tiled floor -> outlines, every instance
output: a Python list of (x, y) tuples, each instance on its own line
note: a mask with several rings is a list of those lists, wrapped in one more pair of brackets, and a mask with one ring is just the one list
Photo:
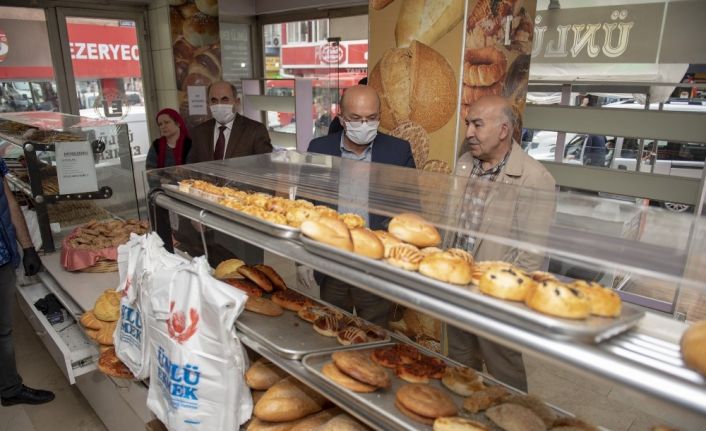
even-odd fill
[[(670, 410), (649, 400), (626, 391), (619, 387), (571, 372), (561, 367), (525, 355), (530, 391), (557, 406), (595, 423), (615, 431), (645, 431), (655, 425), (669, 423)], [(52, 403), (41, 406), (28, 406), (0, 407), (0, 431), (102, 431), (106, 429), (102, 424), (80, 392), (69, 384), (17, 308), (15, 318), (15, 334), (18, 368), (28, 385), (53, 390), (57, 397)], [(293, 264), (268, 254), (265, 261), (277, 268), (287, 283), (296, 285), (296, 272)], [(309, 291), (313, 295), (319, 295), (316, 289)]]

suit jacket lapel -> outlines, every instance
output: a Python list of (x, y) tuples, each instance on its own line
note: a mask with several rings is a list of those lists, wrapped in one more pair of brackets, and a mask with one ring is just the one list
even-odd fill
[(234, 120), (230, 134), (226, 151), (225, 158), (232, 158), (237, 148), (238, 143), (241, 142), (243, 131), (242, 122), (242, 117), (238, 114), (236, 114), (236, 118)]

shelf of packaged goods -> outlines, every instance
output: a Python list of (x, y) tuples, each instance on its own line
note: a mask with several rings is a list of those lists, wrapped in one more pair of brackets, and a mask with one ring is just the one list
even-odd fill
[[(680, 357), (678, 343), (651, 335), (640, 326), (612, 339), (598, 344), (552, 339), (541, 333), (530, 331), (520, 325), (508, 322), (504, 317), (470, 311), (446, 296), (440, 297), (434, 289), (422, 289), (394, 283), (382, 278), (308, 252), (298, 241), (275, 238), (157, 192), (152, 195), (152, 204), (198, 221), (208, 227), (233, 236), (278, 255), (283, 256), (393, 301), (424, 312), (443, 321), (498, 343), (539, 357), (582, 374), (596, 377), (650, 397), (672, 408), (679, 408), (679, 417), (688, 423), (706, 419), (706, 382), (703, 377), (684, 367)], [(672, 324), (670, 319), (659, 316), (649, 316), (653, 326)], [(672, 333), (673, 341), (681, 334)]]

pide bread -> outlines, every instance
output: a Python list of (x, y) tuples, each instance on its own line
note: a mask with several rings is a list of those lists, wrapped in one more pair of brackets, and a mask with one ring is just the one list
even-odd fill
[(251, 365), (249, 369), (245, 373), (245, 381), (248, 387), (255, 390), (266, 390), (270, 388), (275, 384), (287, 376), (287, 373), (285, 372), (265, 358), (260, 358)]
[(470, 283), (472, 279), (472, 266), (468, 261), (447, 252), (431, 254), (427, 256), (420, 262), (418, 270), (420, 273), (429, 277), (449, 283), (460, 285), (466, 285)]
[(581, 290), (555, 282), (550, 281), (546, 281), (536, 285), (529, 293), (525, 301), (528, 306), (533, 309), (550, 315), (573, 319), (585, 319), (591, 314), (591, 304), (588, 298)]
[(473, 369), (465, 367), (447, 367), (442, 378), (443, 385), (456, 394), (463, 396), (468, 396), (477, 391), (485, 389), (483, 382), (482, 376)]
[(81, 316), (80, 321), (81, 325), (88, 329), (99, 330), (103, 325), (101, 321), (97, 319), (93, 313), (93, 310), (89, 310)]
[(396, 45), (400, 48), (408, 46), (415, 40), (431, 46), (463, 20), (464, 2), (456, 0), (405, 0), (402, 5), (395, 28)]
[(237, 271), (240, 266), (245, 265), (245, 262), (239, 259), (229, 259), (221, 262), (216, 268), (214, 273), (214, 277), (220, 280), (236, 278), (241, 279), (244, 277)]
[(246, 265), (241, 265), (237, 271), (242, 275), (254, 283), (260, 288), (267, 292), (272, 292), (274, 289), (273, 285), (268, 276), (258, 269), (252, 266)]
[(338, 331), (336, 335), (338, 342), (343, 345), (348, 345), (365, 343), (369, 341), (365, 331), (363, 329), (353, 326), (346, 326)]
[(276, 304), (288, 310), (297, 312), (303, 308), (315, 304), (310, 299), (290, 289), (278, 291), (271, 295), (271, 300)]
[(388, 226), (388, 231), (397, 238), (403, 241), (418, 247), (433, 247), (438, 246), (441, 242), (441, 238), (439, 232), (435, 227), (418, 215), (410, 213), (404, 213), (397, 216), (393, 217)]
[(275, 303), (269, 299), (255, 296), (249, 296), (247, 300), (245, 305), (245, 309), (252, 312), (268, 316), (274, 317), (282, 315), (284, 311), (281, 306)]
[(706, 319), (692, 324), (684, 333), (680, 342), (682, 358), (687, 366), (706, 376)]
[(350, 235), (352, 240), (354, 253), (359, 254), (374, 259), (382, 259), (384, 256), (384, 248), (383, 244), (380, 240), (371, 230), (364, 228), (354, 228), (350, 230)]
[(368, 393), (376, 391), (379, 388), (359, 381), (349, 376), (342, 372), (338, 368), (332, 361), (323, 366), (321, 371), (323, 375), (338, 384), (355, 392)]
[(479, 284), (479, 288), (482, 293), (499, 298), (515, 301), (524, 301), (529, 293), (535, 287), (535, 282), (524, 273), (516, 269), (495, 268), (486, 271), (480, 279)]
[(489, 408), (484, 414), (505, 431), (546, 431), (547, 428), (544, 422), (531, 410), (525, 407), (515, 404), (506, 403)]
[(511, 395), (505, 387), (497, 385), (499, 386), (491, 386), (479, 391), (473, 392), (471, 395), (464, 399), (463, 408), (471, 413), (477, 413), (485, 410), (493, 406), (501, 403), (511, 396)]
[(279, 274), (271, 267), (267, 265), (261, 264), (253, 266), (258, 270), (262, 272), (270, 281), (275, 290), (286, 290), (287, 288), (286, 284)]
[(395, 402), (396, 408), (402, 412), (406, 416), (415, 421), (428, 425), (433, 425), (434, 418), (425, 417), (418, 414), (404, 406), (396, 397)]
[(603, 317), (616, 317), (620, 315), (622, 303), (620, 296), (612, 289), (607, 288), (595, 282), (589, 282), (581, 280), (577, 280), (568, 285), (582, 291), (588, 298), (591, 304), (591, 314)]
[[(341, 231), (328, 226), (318, 221), (306, 221), (301, 224), (301, 230), (304, 235), (315, 240), (332, 246), (338, 248), (349, 251), (353, 251), (353, 245), (350, 234), (347, 229), (344, 235)], [(343, 227), (347, 227), (341, 222), (340, 222)]]
[(410, 42), (409, 47), (388, 49), (370, 73), (369, 84), (380, 94), (381, 104), (381, 127), (388, 131), (395, 129), (401, 121), (408, 120), (420, 125), (430, 134), (446, 124), (452, 117), (456, 108), (457, 84), (455, 73), (446, 59), (431, 47), (415, 40)]
[(444, 391), (425, 384), (408, 384), (401, 387), (396, 394), (396, 400), (401, 406), (415, 414), (422, 417), (431, 419), (432, 422), (424, 422), (431, 424), (434, 419), (439, 417), (454, 416), (457, 414), (457, 408), (450, 396)]
[(252, 281), (245, 279), (237, 279), (232, 278), (221, 280), (224, 282), (246, 293), (250, 297), (262, 297), (263, 291), (256, 285)]
[(514, 404), (522, 406), (530, 410), (542, 420), (547, 428), (552, 427), (557, 417), (553, 410), (541, 399), (532, 395), (513, 395), (504, 402), (507, 404)]
[(333, 407), (335, 408), (330, 408), (303, 418), (299, 420), (297, 424), (292, 427), (289, 431), (312, 431), (317, 429), (328, 422), (336, 416), (341, 413), (339, 408)]
[(380, 388), (385, 388), (389, 387), (391, 383), (390, 378), (386, 370), (371, 360), (369, 356), (359, 351), (337, 351), (332, 354), (333, 362), (342, 372), (351, 377), (366, 384)]
[(433, 424), (433, 431), (490, 431), (490, 428), (479, 422), (466, 418), (455, 416), (450, 417), (440, 417), (435, 420)]
[(326, 401), (324, 397), (301, 383), (292, 377), (288, 377), (271, 386), (260, 400), (256, 404), (253, 411), (254, 415), (259, 419), (272, 422), (280, 422), (296, 420), (321, 410)]

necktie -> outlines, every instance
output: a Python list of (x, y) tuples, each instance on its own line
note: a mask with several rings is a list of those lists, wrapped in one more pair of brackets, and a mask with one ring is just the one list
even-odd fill
[(215, 150), (213, 154), (213, 160), (221, 160), (224, 158), (225, 144), (225, 138), (224, 131), (227, 127), (222, 125), (219, 128), (219, 134), (218, 138), (216, 142)]

